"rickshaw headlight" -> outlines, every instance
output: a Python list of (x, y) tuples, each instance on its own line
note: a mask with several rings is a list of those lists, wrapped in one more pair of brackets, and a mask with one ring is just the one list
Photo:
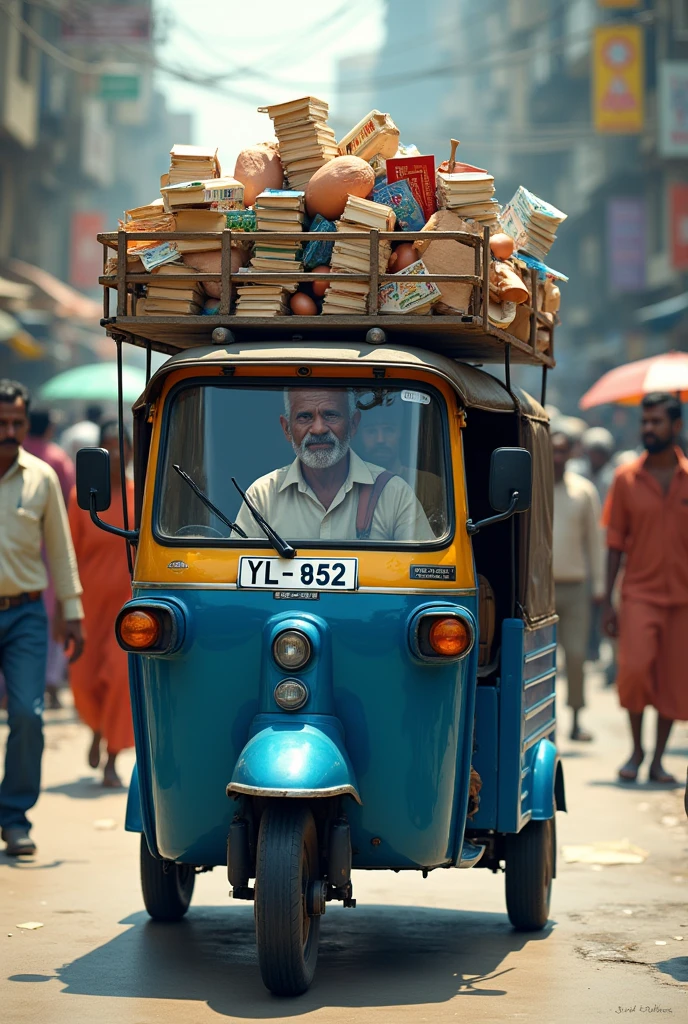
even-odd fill
[(438, 618), (431, 626), (428, 639), (431, 648), (437, 655), (456, 657), (468, 650), (472, 643), (473, 638), (470, 626), (464, 619), (456, 617)]
[(311, 658), (311, 644), (305, 634), (295, 630), (287, 630), (278, 635), (273, 644), (273, 655), (280, 668), (293, 671), (303, 668)]
[(301, 681), (294, 679), (286, 679), (278, 683), (274, 692), (274, 698), (276, 702), (283, 710), (292, 711), (298, 710), (304, 706), (308, 700), (309, 694), (308, 688)]

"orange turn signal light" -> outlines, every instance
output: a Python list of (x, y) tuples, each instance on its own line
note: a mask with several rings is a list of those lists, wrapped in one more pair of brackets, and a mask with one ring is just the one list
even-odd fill
[(132, 648), (144, 649), (154, 646), (159, 639), (161, 629), (159, 620), (152, 613), (141, 610), (134, 610), (127, 613), (122, 619), (119, 625), (119, 635), (123, 643)]
[(468, 624), (463, 618), (449, 617), (435, 620), (429, 632), (429, 643), (433, 651), (439, 655), (456, 657), (468, 650), (472, 641), (472, 634)]

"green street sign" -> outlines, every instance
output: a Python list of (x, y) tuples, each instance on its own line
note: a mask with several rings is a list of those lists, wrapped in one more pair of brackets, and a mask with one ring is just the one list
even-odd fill
[(131, 101), (140, 99), (141, 79), (139, 74), (112, 74), (100, 74), (98, 96), (105, 101)]

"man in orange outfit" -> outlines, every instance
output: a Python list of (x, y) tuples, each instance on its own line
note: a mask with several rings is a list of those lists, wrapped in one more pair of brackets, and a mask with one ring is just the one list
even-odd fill
[[(621, 706), (629, 712), (634, 751), (629, 760), (619, 771), (619, 779), (634, 782), (644, 757), (642, 745), (643, 709), (650, 704), (658, 714), (655, 752), (649, 770), (649, 781), (675, 785), (676, 780), (662, 768), (662, 759), (674, 720), (688, 720), (688, 690), (685, 645), (688, 634), (688, 461), (676, 443), (682, 428), (680, 401), (668, 393), (648, 394), (642, 401), (641, 436), (647, 454), (618, 468), (604, 510), (608, 549), (607, 584), (602, 626), (609, 635), (620, 637), (617, 683)], [(624, 555), (625, 563), (619, 619), (612, 605), (613, 588)]]

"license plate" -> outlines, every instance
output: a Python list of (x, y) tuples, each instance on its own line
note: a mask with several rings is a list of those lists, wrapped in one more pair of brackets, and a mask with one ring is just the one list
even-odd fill
[(238, 586), (242, 588), (304, 590), (316, 590), (351, 591), (357, 588), (357, 558), (327, 559), (314, 559), (304, 558), (284, 559), (277, 557), (268, 557), (264, 558), (243, 556), (240, 560)]

